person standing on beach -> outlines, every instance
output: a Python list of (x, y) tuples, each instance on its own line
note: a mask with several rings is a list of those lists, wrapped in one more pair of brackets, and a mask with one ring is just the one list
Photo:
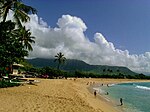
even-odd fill
[(96, 97), (97, 93), (95, 89), (94, 94), (95, 98)]
[(124, 99), (120, 98), (120, 103), (121, 107), (123, 104), (123, 100)]
[(108, 87), (109, 87), (108, 83), (107, 86)]

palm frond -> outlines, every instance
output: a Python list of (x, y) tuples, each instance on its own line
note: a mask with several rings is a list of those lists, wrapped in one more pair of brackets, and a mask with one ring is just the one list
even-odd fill
[(20, 20), (17, 15), (17, 14), (12, 15), (14, 16), (14, 19), (19, 29), (20, 28), (21, 29), (23, 27)]
[(27, 14), (31, 13), (36, 14), (37, 13), (36, 9), (31, 7), (32, 6), (26, 6), (28, 5), (21, 4), (20, 6), (24, 12), (29, 13)]
[(3, 18), (3, 22), (7, 21), (6, 20), (6, 18), (10, 8), (8, 3), (7, 5), (6, 3), (6, 6), (3, 6), (2, 9), (3, 9), (2, 14), (1, 14)]
[(14, 12), (22, 22), (26, 22), (30, 20), (30, 17), (23, 11), (19, 10), (15, 10), (15, 12)]

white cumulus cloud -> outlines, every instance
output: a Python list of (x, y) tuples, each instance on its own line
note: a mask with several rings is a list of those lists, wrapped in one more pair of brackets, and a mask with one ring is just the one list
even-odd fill
[(116, 49), (113, 43), (108, 41), (102, 34), (97, 32), (93, 37), (94, 38), (94, 42), (90, 41), (85, 35), (84, 32), (86, 31), (87, 27), (81, 18), (69, 15), (64, 15), (60, 18), (59, 18), (57, 23), (55, 23), (59, 26), (52, 28), (44, 21), (36, 15), (30, 15), (31, 19), (30, 22), (26, 23), (26, 27), (30, 29), (32, 33), (32, 35), (36, 37), (35, 41), (37, 42), (33, 45), (33, 51), (29, 53), (31, 54), (28, 56), (32, 57), (51, 58), (52, 58), (57, 54), (55, 53), (61, 52), (65, 54), (66, 58), (73, 59), (77, 59), (82, 60), (90, 64), (101, 65), (110, 65), (121, 66), (125, 66), (137, 72), (150, 72), (150, 52), (146, 52), (145, 54), (137, 55), (130, 55), (129, 51), (128, 50), (124, 50)]

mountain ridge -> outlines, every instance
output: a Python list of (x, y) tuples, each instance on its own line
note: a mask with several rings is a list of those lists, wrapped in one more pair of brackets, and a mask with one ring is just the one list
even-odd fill
[[(120, 73), (126, 75), (136, 75), (139, 73), (136, 73), (130, 70), (129, 68), (120, 66), (116, 66), (102, 65), (91, 65), (83, 61), (74, 59), (67, 59), (65, 63), (61, 66), (60, 65), (60, 69), (67, 71), (73, 72), (76, 71), (80, 71), (92, 73), (103, 74), (118, 74)], [(27, 61), (35, 67), (39, 67), (40, 68), (48, 66), (53, 68), (57, 68), (57, 64), (59, 63), (53, 61), (55, 60), (51, 58), (52, 59), (39, 58), (35, 58), (33, 59), (26, 59)]]

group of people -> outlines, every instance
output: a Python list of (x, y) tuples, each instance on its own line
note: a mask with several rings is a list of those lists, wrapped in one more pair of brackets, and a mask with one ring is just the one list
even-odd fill
[[(124, 99), (120, 98), (120, 106), (124, 105), (123, 104), (123, 100)], [(97, 94), (97, 90), (94, 90), (94, 96), (96, 99)], [(87, 85), (95, 84), (95, 82), (88, 82)], [(109, 95), (109, 93), (107, 91), (105, 95)], [(105, 85), (103, 84), (102, 82), (101, 86)], [(107, 87), (109, 87), (109, 84), (107, 84)]]
[(91, 85), (96, 83), (95, 82), (87, 82), (87, 85)]
[[(120, 106), (124, 105), (123, 104), (123, 100), (124, 99), (120, 98)], [(95, 99), (97, 95), (97, 91), (95, 89), (94, 94)], [(108, 93), (107, 91), (106, 95), (110, 94)]]
[[(103, 84), (102, 82), (101, 86), (105, 85)], [(107, 87), (109, 87), (109, 84), (107, 84)]]

